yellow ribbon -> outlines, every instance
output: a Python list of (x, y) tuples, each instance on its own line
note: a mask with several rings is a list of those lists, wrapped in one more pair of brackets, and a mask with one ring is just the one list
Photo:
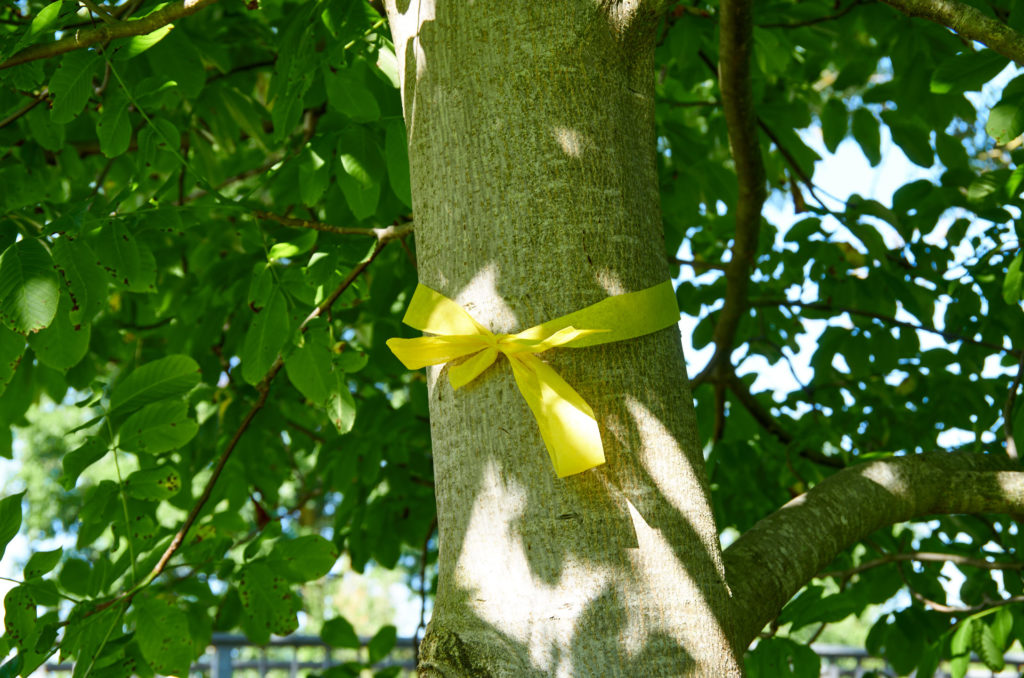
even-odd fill
[(455, 302), (430, 288), (418, 285), (403, 320), (409, 326), (434, 335), (412, 339), (392, 338), (385, 343), (406, 367), (413, 370), (471, 356), (448, 370), (452, 389), (457, 389), (473, 380), (494, 363), (500, 352), (508, 358), (517, 384), (534, 415), (558, 477), (579, 473), (603, 463), (605, 459), (597, 423), (591, 408), (576, 391), (536, 355), (556, 346), (577, 348), (619, 341), (652, 333), (678, 323), (679, 313), (671, 280), (637, 292), (609, 297), (588, 307), (515, 334), (495, 334), (480, 324)]

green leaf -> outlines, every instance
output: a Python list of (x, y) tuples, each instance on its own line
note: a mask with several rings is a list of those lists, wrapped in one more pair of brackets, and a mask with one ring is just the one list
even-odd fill
[(987, 133), (999, 144), (1006, 144), (1024, 133), (1024, 110), (1019, 101), (1002, 101), (990, 111), (985, 127)]
[(379, 119), (381, 115), (380, 108), (373, 94), (367, 87), (363, 77), (349, 69), (334, 72), (324, 71), (324, 83), (330, 108), (344, 114), (356, 122), (371, 122)]
[(372, 665), (382, 660), (391, 652), (395, 645), (397, 638), (397, 628), (391, 625), (386, 625), (379, 630), (369, 642), (367, 646), (368, 652), (368, 663)]
[(956, 630), (951, 638), (950, 645), (950, 670), (952, 678), (963, 678), (970, 663), (970, 651), (972, 640), (972, 630), (974, 623), (981, 623), (968, 617)]
[(990, 49), (976, 51), (967, 51), (944, 60), (933, 73), (930, 84), (930, 92), (937, 94), (945, 94), (951, 92), (980, 91), (983, 86), (999, 74), (1009, 63), (1008, 58), (997, 53)]
[(137, 471), (129, 475), (125, 482), (125, 489), (128, 495), (134, 498), (146, 501), (161, 501), (177, 494), (181, 489), (182, 484), (180, 476), (174, 468), (169, 466), (153, 468)]
[(48, 327), (29, 337), (28, 342), (40, 362), (61, 372), (65, 372), (80, 362), (88, 352), (91, 334), (91, 325), (73, 324), (70, 317), (72, 303), (68, 294), (61, 294), (59, 301), (57, 314)]
[(101, 112), (97, 119), (96, 126), (96, 131), (100, 144), (100, 149), (106, 157), (113, 158), (121, 155), (127, 151), (130, 145), (132, 129), (129, 113), (129, 102), (120, 87), (108, 91), (104, 98)]
[(353, 429), (356, 413), (356, 405), (347, 384), (347, 378), (343, 372), (338, 371), (334, 372), (334, 381), (330, 384), (333, 388), (327, 403), (327, 415), (340, 434), (347, 433)]
[(70, 51), (62, 57), (61, 64), (50, 80), (49, 89), (53, 96), (53, 105), (51, 111), (51, 119), (58, 123), (67, 123), (74, 119), (84, 108), (92, 91), (92, 78), (101, 60), (99, 56), (89, 49)]
[(387, 126), (385, 144), (385, 152), (388, 178), (393, 191), (398, 198), (408, 206), (412, 207), (410, 175), (406, 131), (404, 123), (400, 121), (393, 121)]
[(11, 381), (22, 359), (26, 346), (26, 341), (24, 337), (9, 329), (5, 325), (0, 325), (0, 395), (4, 392)]
[(318, 535), (308, 535), (295, 539), (278, 541), (275, 545), (268, 562), (276, 571), (284, 573), (290, 580), (297, 582), (305, 582), (318, 579), (328, 573), (338, 558), (337, 548), (328, 540)]
[(118, 447), (126, 451), (153, 454), (158, 454), (182, 447), (192, 439), (198, 431), (198, 424), (188, 416), (186, 402), (179, 400), (162, 400), (145, 406), (128, 417), (119, 428)]
[(31, 23), (29, 31), (29, 36), (33, 38), (50, 31), (55, 27), (58, 21), (63, 0), (57, 0), (47, 5), (36, 14)]
[(336, 367), (346, 373), (351, 374), (361, 371), (368, 363), (370, 357), (364, 352), (350, 347), (336, 356), (334, 360)]
[(995, 644), (1005, 652), (1009, 645), (1014, 622), (1013, 612), (1009, 606), (1004, 606), (999, 608), (993, 616), (990, 626)]
[(879, 122), (871, 112), (864, 108), (859, 108), (854, 111), (852, 119), (852, 131), (855, 139), (861, 147), (863, 153), (873, 168), (881, 161)]
[(100, 460), (109, 450), (107, 444), (98, 438), (94, 437), (89, 437), (84, 444), (64, 456), (63, 461), (63, 474), (61, 478), (61, 483), (66, 490), (70, 490), (75, 487), (77, 480), (83, 471), (94, 463)]
[(0, 257), (0, 321), (19, 334), (27, 335), (47, 327), (56, 315), (59, 298), (59, 281), (49, 252), (36, 239), (22, 239), (6, 249)]
[(320, 201), (330, 181), (332, 165), (331, 161), (331, 154), (326, 152), (322, 153), (309, 144), (299, 156), (299, 186), (302, 202), (308, 206), (314, 206)]
[(1008, 268), (1006, 276), (1004, 279), (1002, 290), (1003, 299), (1007, 304), (1014, 305), (1018, 304), (1024, 297), (1024, 252), (1021, 252), (1013, 259)]
[(276, 359), (290, 332), (287, 305), (283, 294), (278, 287), (274, 289), (266, 306), (256, 314), (244, 340), (241, 356), (243, 378), (249, 383), (255, 385), (262, 379)]
[(15, 656), (0, 666), (0, 678), (13, 678), (21, 673), (24, 663), (22, 654), (16, 654)]
[(821, 117), (822, 133), (826, 147), (830, 152), (834, 153), (848, 132), (849, 126), (849, 114), (845, 105), (838, 99), (829, 99), (822, 110)]
[(7, 545), (17, 534), (20, 528), (22, 520), (22, 509), (21, 504), (25, 491), (17, 494), (6, 497), (0, 500), (0, 559), (2, 559)]
[(250, 640), (255, 644), (262, 645), (267, 643), (271, 634), (282, 636), (294, 632), (298, 627), (297, 612), (301, 604), (296, 593), (290, 589), (285, 579), (274, 571), (265, 561), (254, 561), (240, 570), (237, 587), (243, 610), (242, 626)]
[(66, 235), (55, 240), (52, 250), (53, 258), (58, 267), (58, 272), (63, 280), (64, 290), (68, 295), (71, 303), (70, 318), (73, 324), (90, 323), (103, 308), (107, 299), (108, 276), (104, 272), (95, 253), (84, 239)]
[(24, 579), (32, 579), (43, 576), (52, 570), (59, 562), (63, 552), (63, 548), (59, 547), (57, 549), (46, 551), (38, 551), (32, 554), (24, 568)]
[(349, 129), (340, 136), (338, 151), (344, 173), (337, 178), (351, 212), (359, 219), (364, 219), (374, 214), (380, 197), (380, 182), (384, 169), (384, 162), (380, 152), (375, 143), (357, 130)]
[(206, 75), (201, 56), (192, 41), (181, 31), (172, 31), (169, 35), (146, 53), (146, 58), (152, 71), (159, 74), (168, 81), (173, 81), (186, 98), (195, 99), (204, 88)]
[(319, 407), (323, 407), (337, 387), (337, 381), (332, 368), (331, 354), (328, 348), (312, 341), (306, 341), (304, 345), (293, 351), (285, 360), (285, 367), (289, 380), (306, 398)]
[(131, 372), (113, 389), (110, 399), (110, 412), (128, 413), (155, 401), (179, 397), (191, 390), (200, 381), (199, 366), (192, 358), (186, 355), (171, 355), (146, 364)]
[(38, 633), (36, 610), (36, 604), (26, 587), (22, 585), (11, 589), (4, 598), (4, 625), (7, 637), (23, 652), (29, 649), (34, 649)]
[(132, 604), (136, 614), (136, 629), (135, 636), (143, 656), (153, 670), (164, 675), (187, 675), (190, 664), (194, 658), (187, 614), (161, 596), (143, 594), (135, 598)]
[(56, 123), (51, 120), (49, 113), (42, 105), (33, 108), (25, 117), (32, 138), (44, 148), (51, 151), (58, 152), (65, 146), (65, 124)]
[(175, 26), (168, 24), (157, 29), (147, 34), (133, 36), (127, 39), (125, 43), (117, 48), (114, 58), (120, 60), (127, 60), (139, 55), (146, 51), (161, 41)]
[(909, 118), (905, 115), (897, 115), (891, 111), (884, 111), (881, 116), (889, 128), (894, 142), (900, 147), (911, 161), (922, 167), (929, 168), (934, 164), (934, 153), (930, 143), (929, 128), (915, 118)]
[(116, 287), (131, 292), (155, 292), (156, 266), (154, 256), (148, 247), (138, 242), (125, 225), (118, 220), (106, 225), (99, 234), (96, 251)]
[(220, 97), (226, 110), (239, 127), (247, 133), (261, 148), (266, 149), (269, 142), (263, 130), (263, 119), (265, 111), (250, 98), (234, 88), (226, 87), (219, 90)]
[(105, 666), (111, 658), (110, 653), (112, 649), (116, 660), (117, 646), (111, 646), (110, 640), (118, 638), (123, 609), (121, 605), (116, 605), (87, 617), (79, 616), (68, 625), (61, 647), (62, 655), (66, 652), (74, 652), (78, 660), (75, 665), (71, 678), (85, 678), (92, 675), (91, 670), (97, 666)]
[(916, 675), (922, 678), (935, 675), (942, 657), (940, 646), (930, 645), (924, 648), (919, 661), (916, 667)]
[(972, 628), (972, 646), (974, 650), (989, 669), (999, 673), (1005, 666), (1003, 655), (1003, 648), (997, 645), (991, 628), (979, 619), (975, 619)]
[(282, 259), (290, 259), (309, 251), (316, 244), (318, 231), (313, 230), (309, 230), (289, 241), (276, 242), (270, 249), (268, 255), (268, 261), (274, 261)]
[(361, 644), (353, 626), (348, 620), (343, 617), (336, 617), (325, 622), (320, 635), (322, 640), (328, 645), (334, 648), (350, 648), (354, 649), (359, 648)]

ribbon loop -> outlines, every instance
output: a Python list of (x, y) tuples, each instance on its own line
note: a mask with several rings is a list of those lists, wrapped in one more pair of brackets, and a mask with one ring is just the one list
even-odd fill
[(403, 321), (409, 326), (434, 335), (412, 339), (392, 338), (385, 343), (409, 370), (446, 363), (469, 356), (466, 360), (449, 368), (449, 381), (456, 390), (477, 378), (496, 361), (499, 353), (507, 356), (517, 384), (535, 417), (558, 478), (578, 473), (605, 462), (599, 430), (593, 411), (580, 395), (537, 355), (554, 347), (576, 348), (614, 342), (649, 334), (678, 323), (679, 313), (671, 280), (638, 292), (613, 296), (580, 310), (512, 335), (492, 333), (455, 302), (430, 288), (418, 284)]

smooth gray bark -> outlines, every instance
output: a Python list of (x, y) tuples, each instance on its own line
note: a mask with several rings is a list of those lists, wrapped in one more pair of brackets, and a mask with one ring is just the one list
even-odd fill
[[(444, 368), (428, 370), (440, 542), (439, 585), (432, 620), (421, 648), (421, 676), (738, 676), (741, 670), (726, 638), (728, 597), (677, 328), (633, 340), (590, 348), (554, 350), (543, 356), (592, 405), (599, 421), (608, 461), (604, 466), (563, 480), (556, 479), (534, 421), (503, 360), (461, 391), (452, 392)], [(388, 11), (403, 78), (403, 102), (408, 129), (420, 281), (459, 302), (494, 332), (513, 332), (584, 307), (607, 296), (646, 288), (667, 278), (654, 150), (653, 57), (655, 14), (641, 3), (583, 1), (498, 3), (389, 0)]]

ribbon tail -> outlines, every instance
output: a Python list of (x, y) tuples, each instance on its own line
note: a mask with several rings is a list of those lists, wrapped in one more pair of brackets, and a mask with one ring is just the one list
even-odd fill
[(403, 364), (407, 369), (416, 370), (429, 365), (442, 364), (485, 349), (488, 345), (478, 336), (466, 337), (430, 337), (408, 338), (393, 338), (386, 341), (388, 347)]
[(448, 376), (453, 390), (457, 390), (473, 380), (494, 363), (498, 354), (497, 348), (490, 347), (485, 349), (458, 365), (450, 366)]
[(515, 379), (537, 422), (557, 476), (561, 478), (579, 473), (604, 463), (605, 459), (598, 426), (592, 410), (578, 393), (553, 370), (533, 354), (519, 354), (509, 357)]

